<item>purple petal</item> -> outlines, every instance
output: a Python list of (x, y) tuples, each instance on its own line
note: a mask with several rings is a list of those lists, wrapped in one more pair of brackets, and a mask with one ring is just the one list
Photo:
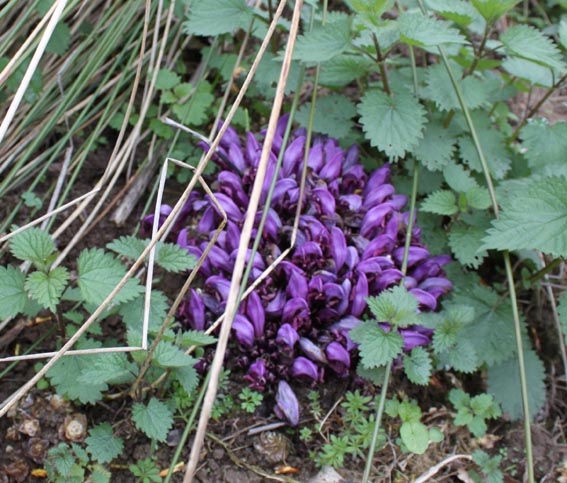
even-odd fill
[(249, 132), (247, 134), (246, 155), (248, 162), (248, 166), (256, 167), (259, 161), (261, 154), (261, 148), (253, 134)]
[(194, 289), (191, 289), (190, 296), (182, 302), (179, 312), (183, 319), (184, 324), (187, 324), (192, 330), (204, 330), (205, 326), (205, 306), (202, 299)]
[(327, 363), (327, 358), (323, 350), (309, 339), (302, 336), (299, 341), (300, 348), (307, 357), (312, 360), (323, 364)]
[(223, 171), (217, 175), (220, 190), (229, 197), (237, 202), (241, 206), (247, 206), (249, 202), (249, 198), (244, 191), (241, 177), (230, 171)]
[[(428, 250), (422, 247), (410, 246), (408, 254), (408, 267), (411, 267), (420, 262), (427, 259), (430, 255)], [(400, 247), (393, 251), (393, 257), (401, 266), (403, 259), (405, 247)]]
[(331, 249), (337, 273), (341, 269), (345, 262), (347, 255), (347, 249), (346, 240), (343, 231), (336, 227), (331, 228)]
[(244, 158), (243, 153), (240, 147), (236, 144), (231, 144), (228, 149), (228, 159), (236, 169), (239, 173), (243, 173), (247, 166), (247, 164)]
[(287, 419), (292, 426), (296, 426), (299, 422), (299, 404), (296, 395), (287, 382), (280, 380), (278, 386), (278, 390), (276, 396), (276, 405), (274, 410), (278, 417), (282, 419)]
[(323, 144), (316, 144), (310, 149), (308, 159), (308, 167), (312, 169), (314, 172), (318, 173), (323, 165)]
[[(153, 213), (144, 217), (142, 222), (141, 231), (141, 236), (145, 237), (151, 235), (154, 223), (155, 217)], [(161, 227), (171, 212), (172, 211), (172, 207), (166, 204), (160, 205), (160, 211), (158, 225), (158, 229)]]
[(371, 192), (375, 190), (380, 186), (384, 184), (389, 177), (390, 171), (390, 166), (387, 164), (380, 168), (373, 173), (369, 179), (364, 192), (364, 196), (369, 196)]
[[(221, 139), (221, 145), (226, 148), (231, 145), (235, 145), (240, 149), (240, 140), (237, 132), (232, 126), (228, 126), (226, 130)], [(221, 129), (224, 125), (224, 121), (219, 122), (219, 126)]]
[(211, 205), (205, 211), (200, 220), (197, 229), (198, 233), (204, 233), (208, 234), (216, 228), (216, 212)]
[(318, 207), (318, 211), (322, 214), (329, 217), (334, 218), (335, 212), (335, 199), (333, 195), (325, 188), (320, 187), (312, 190), (312, 203), (315, 203)]
[(251, 322), (245, 317), (239, 314), (237, 314), (232, 325), (232, 329), (236, 332), (235, 333), (236, 338), (241, 345), (248, 349), (253, 348), (255, 340), (254, 328)]
[(372, 238), (377, 233), (379, 228), (383, 228), (386, 223), (386, 218), (393, 210), (393, 206), (387, 202), (369, 209), (363, 219), (361, 227), (361, 235), (367, 238)]
[(431, 338), (431, 331), (427, 329), (416, 326), (411, 329), (403, 329), (399, 331), (404, 339), (404, 350), (408, 351), (412, 349), (417, 346), (429, 345)]
[(225, 271), (231, 273), (234, 264), (231, 264), (229, 255), (226, 252), (216, 245), (213, 245), (210, 251), (207, 256), (207, 258), (211, 266), (215, 269)]
[(276, 342), (292, 350), (299, 339), (299, 336), (297, 332), (291, 325), (286, 323), (280, 326), (277, 333)]
[(213, 275), (206, 279), (205, 286), (211, 289), (217, 293), (222, 301), (226, 301), (228, 298), (231, 282), (222, 276), (217, 275)]
[(343, 169), (346, 170), (354, 166), (358, 165), (359, 157), (359, 150), (357, 145), (353, 144), (346, 152), (345, 157), (343, 164)]
[(328, 344), (325, 350), (330, 368), (334, 370), (339, 376), (343, 377), (347, 376), (350, 368), (350, 354), (340, 343), (336, 342), (332, 342)]
[(362, 206), (362, 197), (357, 194), (351, 194), (347, 195), (341, 195), (339, 198), (339, 202), (341, 206), (354, 212), (358, 212)]
[(282, 201), (291, 190), (297, 188), (297, 184), (296, 180), (289, 178), (284, 178), (277, 181), (274, 190), (272, 197), (272, 206), (280, 206)]
[(246, 299), (246, 314), (249, 319), (252, 323), (254, 327), (254, 332), (256, 337), (260, 338), (264, 336), (265, 317), (265, 312), (260, 297), (256, 291), (252, 291)]
[(347, 248), (347, 255), (345, 261), (346, 266), (351, 270), (359, 263), (360, 258), (358, 252), (355, 247), (349, 246)]
[(373, 257), (377, 257), (385, 255), (390, 254), (393, 249), (395, 245), (395, 240), (387, 235), (379, 235), (370, 242), (364, 249), (362, 257), (363, 259), (367, 259)]
[(302, 298), (292, 298), (287, 301), (283, 309), (282, 316), (282, 322), (291, 324), (295, 329), (299, 329), (301, 327), (310, 325), (310, 311), (309, 306), (306, 300)]
[(343, 174), (341, 184), (341, 191), (344, 193), (353, 193), (361, 190), (365, 185), (367, 180), (367, 176), (362, 165), (358, 165), (347, 168), (343, 164)]
[(301, 298), (306, 299), (308, 292), (308, 286), (306, 277), (298, 270), (293, 270), (288, 280), (287, 293), (288, 297), (293, 298)]
[(416, 280), (420, 281), (426, 278), (439, 276), (442, 267), (452, 261), (451, 257), (447, 255), (439, 255), (434, 257), (430, 258), (423, 263), (416, 267), (411, 273), (411, 274)]
[(397, 211), (401, 211), (407, 203), (408, 199), (406, 195), (397, 194), (392, 197), (392, 198), (390, 202), (395, 210)]
[[(222, 207), (225, 212), (228, 219), (238, 224), (242, 219), (242, 214), (240, 210), (233, 200), (229, 197), (223, 193), (218, 192), (213, 194), (217, 200), (218, 204)], [(220, 215), (220, 211), (213, 204), (211, 199), (211, 205)], [(206, 198), (210, 198), (208, 194)]]
[(287, 178), (293, 174), (302, 160), (304, 153), (305, 145), (305, 141), (306, 141), (304, 136), (300, 136), (294, 140), (291, 144), (289, 144), (285, 151), (282, 163), (282, 170), (284, 178)]
[(267, 304), (265, 307), (266, 314), (273, 316), (279, 316), (281, 317), (283, 309), (285, 305), (286, 301), (286, 296), (284, 291), (278, 291), (274, 296)]
[(399, 281), (403, 279), (403, 274), (400, 270), (394, 269), (387, 269), (382, 272), (377, 279), (373, 287), (378, 291), (382, 291), (391, 286), (399, 283)]
[(248, 373), (242, 377), (251, 384), (248, 385), (252, 389), (263, 391), (265, 387), (267, 380), (267, 372), (265, 364), (262, 359), (259, 359), (249, 366)]
[(366, 308), (366, 298), (369, 294), (368, 287), (368, 281), (366, 275), (363, 273), (358, 273), (358, 277), (357, 281), (352, 290), (351, 295), (352, 302), (351, 309), (351, 314), (356, 317), (360, 316)]
[(321, 169), (319, 173), (320, 178), (327, 180), (334, 180), (340, 175), (341, 171), (341, 163), (343, 159), (344, 153), (340, 150), (335, 153), (331, 158), (327, 158), (325, 165)]
[(437, 301), (435, 297), (430, 293), (418, 288), (413, 289), (409, 290), (415, 297), (418, 301), (421, 309), (427, 308), (431, 310), (435, 310), (437, 306)]
[(294, 360), (291, 372), (293, 377), (302, 380), (310, 380), (314, 382), (318, 380), (318, 368), (313, 362), (308, 359), (304, 357), (300, 356)]
[(395, 193), (395, 189), (392, 185), (388, 184), (384, 184), (371, 191), (365, 199), (363, 206), (365, 209), (369, 209), (384, 202), (385, 199), (389, 197)]
[(448, 292), (452, 289), (452, 283), (448, 279), (440, 277), (433, 277), (425, 280), (419, 284), (418, 288), (426, 291), (432, 294), (436, 298)]

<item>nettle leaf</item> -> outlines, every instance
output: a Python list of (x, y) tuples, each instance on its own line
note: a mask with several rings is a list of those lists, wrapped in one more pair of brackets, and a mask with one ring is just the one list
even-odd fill
[(509, 10), (513, 8), (521, 0), (472, 0), (472, 4), (476, 9), (488, 23), (492, 24), (498, 20), (503, 15)]
[(0, 267), (0, 319), (5, 319), (13, 317), (24, 310), (28, 297), (24, 287), (25, 281), (25, 274), (19, 269), (12, 266)]
[(422, 347), (418, 346), (413, 348), (410, 354), (405, 355), (403, 361), (404, 371), (409, 380), (415, 384), (424, 385), (428, 384), (432, 371), (432, 362), (429, 353)]
[(132, 408), (132, 418), (137, 428), (150, 438), (155, 439), (159, 442), (164, 442), (170, 429), (173, 425), (173, 411), (165, 403), (155, 398), (151, 398), (147, 406), (141, 403), (135, 403)]
[(563, 48), (567, 49), (567, 20), (563, 18), (559, 23), (558, 30), (559, 40)]
[(524, 79), (537, 86), (546, 87), (548, 88), (553, 86), (559, 76), (558, 71), (525, 59), (517, 57), (507, 57), (501, 66), (510, 74), (521, 79)]
[(55, 250), (55, 244), (51, 236), (45, 231), (35, 227), (31, 227), (13, 237), (10, 243), (10, 250), (13, 256), (23, 261), (30, 261), (40, 269), (45, 269), (52, 262), (51, 258)]
[[(431, 66), (427, 69), (426, 82), (426, 86), (421, 91), (421, 96), (434, 102), (441, 111), (461, 110), (461, 106), (454, 88), (448, 73), (443, 64), (436, 64)], [(451, 68), (460, 85), (465, 103), (469, 109), (475, 109), (480, 107), (487, 103), (490, 92), (487, 88), (487, 81), (483, 78), (468, 76), (462, 80), (463, 68), (451, 60)]]
[(87, 450), (92, 456), (92, 458), (100, 463), (108, 463), (121, 454), (124, 448), (123, 440), (119, 437), (115, 436), (111, 425), (105, 422), (94, 427), (89, 430), (89, 436), (84, 440), (87, 445)]
[(449, 190), (439, 190), (429, 195), (421, 204), (421, 210), (423, 211), (441, 215), (445, 215), (449, 216), (457, 213), (458, 211), (457, 200), (455, 194)]
[(491, 200), (490, 195), (487, 189), (483, 187), (475, 187), (468, 191), (467, 191), (465, 195), (468, 206), (472, 208), (483, 210), (489, 208), (492, 204)]
[[(257, 68), (256, 74), (254, 77), (254, 81), (259, 88), (260, 94), (268, 98), (273, 97), (275, 93), (275, 88), (279, 79), (282, 63), (282, 59), (278, 58), (270, 52), (266, 52)], [(297, 86), (301, 70), (301, 64), (297, 61), (292, 61), (290, 65), (290, 69), (287, 83), (285, 89), (285, 94), (289, 94), (294, 91)]]
[(417, 316), (418, 302), (416, 298), (403, 287), (397, 286), (391, 289), (383, 291), (376, 297), (368, 297), (366, 301), (377, 322), (388, 322), (397, 326), (406, 326), (415, 324), (419, 321)]
[(179, 367), (192, 366), (196, 362), (194, 358), (184, 353), (183, 351), (173, 344), (162, 340), (158, 344), (154, 353), (152, 360), (154, 362), (161, 367), (167, 368), (170, 367)]
[[(344, 96), (337, 94), (331, 94), (331, 95), (319, 98), (316, 104), (313, 125), (313, 131), (340, 139), (346, 137), (351, 129), (352, 125), (352, 119), (356, 114), (356, 108), (353, 102)], [(298, 111), (295, 118), (302, 127), (307, 127), (309, 123), (309, 119), (311, 104), (304, 104)]]
[(407, 88), (397, 88), (391, 97), (379, 90), (370, 90), (363, 97), (357, 109), (361, 117), (360, 121), (366, 134), (372, 145), (385, 152), (392, 161), (404, 156), (407, 151), (412, 151), (423, 136), (423, 128), (426, 122), (425, 111), (423, 107)]
[(184, 25), (185, 33), (196, 35), (213, 36), (232, 32), (237, 29), (243, 28), (247, 28), (253, 17), (253, 9), (247, 5), (245, 0), (194, 0), (188, 14), (188, 19)]
[(350, 55), (340, 55), (327, 61), (322, 64), (319, 79), (319, 83), (326, 86), (341, 87), (345, 86), (357, 79), (365, 76), (374, 69), (374, 65), (371, 60), (366, 57)]
[(401, 425), (400, 430), (400, 436), (403, 442), (410, 452), (417, 454), (423, 454), (427, 449), (429, 442), (429, 432), (426, 426), (420, 422), (408, 422)]
[(473, 344), (468, 341), (460, 338), (455, 345), (439, 357), (441, 365), (448, 366), (458, 371), (465, 373), (471, 373), (476, 371), (482, 363)]
[(187, 101), (181, 104), (177, 103), (172, 106), (172, 110), (179, 120), (181, 122), (196, 126), (201, 124), (208, 119), (207, 114), (208, 110), (211, 108), (216, 96), (211, 93), (212, 87), (208, 82), (204, 81), (199, 84), (197, 89)]
[(97, 354), (90, 366), (83, 370), (77, 381), (87, 384), (93, 383), (96, 384), (122, 384), (132, 382), (138, 373), (138, 366), (134, 363), (130, 361), (125, 353), (120, 352), (118, 353), (105, 353)]
[(488, 253), (486, 249), (481, 249), (483, 243), (483, 239), (486, 235), (486, 230), (482, 228), (461, 224), (456, 224), (451, 227), (451, 230), (448, 236), (449, 241), (449, 245), (455, 257), (462, 265), (474, 268), (478, 268)]
[(480, 16), (471, 4), (463, 0), (426, 0), (427, 6), (441, 16), (456, 23), (461, 26), (466, 27)]
[(558, 311), (561, 324), (566, 345), (567, 343), (567, 292), (563, 292), (559, 300)]
[[(503, 411), (507, 412), (512, 420), (518, 420), (522, 418), (523, 411), (519, 373), (518, 359), (514, 357), (500, 364), (488, 368), (487, 377), (488, 392), (493, 395), (495, 399), (501, 406)], [(542, 408), (545, 402), (545, 369), (543, 364), (535, 352), (531, 350), (524, 351), (524, 359), (526, 370), (527, 384), (530, 416), (533, 418), (538, 411)]]
[(545, 175), (552, 175), (567, 174), (565, 159), (565, 154), (567, 151), (567, 122), (557, 122), (551, 126), (545, 118), (539, 118), (537, 119), (530, 119), (520, 132), (520, 137), (523, 142), (523, 153), (533, 171)]
[(535, 28), (527, 25), (516, 25), (508, 29), (500, 36), (500, 40), (513, 55), (524, 58), (536, 63), (544, 65), (550, 68), (563, 69), (565, 68), (561, 53), (551, 39)]
[(445, 180), (450, 187), (455, 191), (459, 193), (465, 193), (477, 187), (479, 185), (464, 167), (455, 163), (452, 163), (444, 168), (443, 172)]
[(353, 341), (360, 344), (359, 349), (362, 364), (367, 368), (372, 368), (384, 365), (399, 355), (403, 348), (404, 343), (401, 335), (393, 331), (387, 332), (383, 329), (374, 321), (369, 321), (361, 324), (350, 331), (349, 335)]
[[(78, 278), (77, 282), (85, 301), (94, 304), (101, 304), (127, 272), (119, 261), (110, 254), (105, 252), (101, 249), (85, 249), (80, 254), (77, 262), (78, 272)], [(145, 289), (134, 279), (130, 279), (114, 298), (113, 303), (118, 304), (135, 298)]]
[(567, 256), (567, 180), (562, 177), (547, 177), (540, 179), (527, 179), (513, 184), (507, 197), (502, 199), (502, 211), (499, 219), (493, 221), (493, 228), (488, 230), (488, 235), (484, 240), (483, 248), (505, 250), (534, 249), (560, 257)]
[(192, 269), (196, 265), (196, 260), (194, 256), (189, 254), (187, 251), (176, 244), (165, 242), (158, 242), (156, 250), (155, 263), (170, 272), (177, 273)]
[(177, 340), (178, 344), (184, 347), (188, 348), (192, 346), (203, 346), (210, 345), (216, 343), (217, 339), (213, 336), (200, 331), (192, 330), (188, 330), (190, 331), (185, 331), (179, 334)]
[[(84, 404), (88, 403), (92, 404), (102, 398), (102, 392), (107, 390), (108, 386), (104, 383), (80, 383), (78, 379), (81, 376), (82, 372), (92, 366), (97, 357), (96, 355), (78, 355), (70, 357), (63, 357), (47, 372), (47, 376), (50, 380), (51, 384), (55, 386), (57, 393), (71, 400), (77, 400)], [(100, 342), (89, 339), (77, 341), (77, 349), (91, 349), (98, 348), (102, 346)]]
[(391, 9), (395, 3), (394, 0), (350, 0), (350, 4), (353, 9), (357, 12), (362, 14), (371, 15), (375, 18), (378, 19), (387, 11)]
[[(153, 289), (150, 298), (149, 331), (156, 333), (160, 328), (166, 317), (169, 308), (169, 304), (166, 296), (161, 292)], [(124, 323), (129, 327), (133, 327), (141, 330), (143, 321), (145, 297), (144, 294), (131, 301), (120, 306), (119, 313), (123, 318)]]
[(69, 276), (66, 268), (62, 267), (56, 267), (48, 273), (37, 271), (32, 273), (28, 276), (25, 284), (25, 288), (33, 298), (44, 307), (54, 312), (64, 290)]
[[(172, 373), (181, 385), (187, 394), (191, 395), (196, 388), (199, 381), (199, 378), (196, 369), (192, 366), (187, 366), (183, 367), (177, 367), (172, 370)], [(194, 360), (195, 364), (198, 360)]]
[(92, 471), (90, 477), (92, 479), (92, 483), (110, 483), (112, 474), (109, 470), (102, 465), (98, 464), (92, 465)]
[[(489, 169), (495, 179), (503, 179), (506, 174), (509, 170), (511, 165), (511, 161), (504, 134), (498, 130), (493, 128), (487, 128), (485, 129), (478, 129), (477, 132)], [(471, 137), (468, 135), (459, 138), (459, 147), (461, 159), (469, 166), (471, 170), (478, 172), (482, 172), (482, 167), (479, 156)]]
[(452, 130), (444, 128), (440, 121), (431, 121), (425, 127), (423, 134), (423, 138), (419, 140), (412, 152), (416, 159), (420, 161), (430, 170), (439, 170), (451, 163), (457, 139)]
[(297, 38), (296, 44), (293, 55), (294, 59), (307, 63), (318, 63), (327, 61), (343, 53), (351, 43), (351, 31), (350, 29), (351, 21), (349, 16), (343, 15), (335, 21), (316, 27), (310, 32), (305, 33)]
[(171, 70), (163, 68), (159, 70), (157, 75), (155, 87), (159, 90), (166, 90), (171, 89), (177, 85), (181, 83), (181, 79), (179, 75), (175, 72)]
[(405, 11), (398, 18), (398, 26), (400, 30), (400, 37), (403, 43), (420, 47), (432, 47), (447, 43), (465, 44), (468, 41), (460, 34), (458, 30), (452, 27), (450, 22), (438, 20), (433, 17), (425, 15), (418, 11)]

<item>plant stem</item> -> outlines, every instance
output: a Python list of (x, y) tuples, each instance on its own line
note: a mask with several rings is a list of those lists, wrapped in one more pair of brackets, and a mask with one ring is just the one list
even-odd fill
[(482, 39), (478, 49), (475, 54), (475, 57), (470, 67), (463, 73), (463, 78), (473, 74), (478, 64), (482, 57), (483, 52), (490, 33), (490, 27), (487, 21), (484, 31)]
[(385, 57), (383, 57), (381, 51), (377, 37), (374, 33), (372, 36), (376, 50), (376, 60), (379, 66), (382, 81), (385, 92), (391, 97), (391, 92), (389, 84), (387, 70), (385, 64)]

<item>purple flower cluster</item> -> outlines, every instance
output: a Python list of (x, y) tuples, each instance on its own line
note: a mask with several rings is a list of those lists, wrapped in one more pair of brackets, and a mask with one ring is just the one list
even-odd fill
[[(390, 166), (385, 165), (368, 176), (360, 163), (357, 146), (343, 151), (335, 139), (315, 138), (309, 151), (306, 187), (296, 244), (289, 258), (281, 263), (242, 304), (232, 326), (238, 350), (231, 360), (246, 371), (244, 378), (252, 388), (260, 390), (277, 385), (275, 412), (296, 425), (300, 416), (297, 399), (286, 379), (316, 385), (330, 373), (342, 378), (348, 376), (353, 368), (352, 359), (354, 346), (347, 333), (360, 322), (366, 310), (366, 299), (402, 282), (417, 299), (421, 311), (436, 310), (438, 297), (452, 289), (441, 268), (451, 260), (447, 255), (432, 256), (420, 242), (420, 228), (412, 229), (407, 277), (401, 271), (409, 213), (402, 211), (407, 201), (405, 196), (397, 194), (389, 182)], [(229, 127), (214, 158), (220, 169), (211, 181), (212, 191), (229, 218), (227, 224), (200, 270), (201, 286), (192, 290), (180, 309), (177, 319), (183, 327), (202, 330), (224, 312), (241, 230), (261, 152), (261, 145), (251, 132), (243, 145), (234, 129)], [(261, 237), (259, 248), (252, 261), (251, 279), (255, 280), (289, 245), (300, 192), (300, 182), (306, 139), (304, 131), (296, 130), (285, 150), (270, 206), (266, 209), (265, 202), (283, 141), (287, 117), (283, 117), (279, 123), (262, 190), (261, 209), (269, 210), (263, 233), (254, 232), (252, 237)], [(193, 192), (176, 222), (172, 233), (178, 244), (197, 257), (201, 255), (221, 219), (209, 196), (199, 192)], [(398, 329), (405, 342), (405, 350), (430, 343), (431, 332), (423, 327), (411, 326)], [(144, 230), (148, 232), (155, 220), (151, 214), (144, 219)], [(163, 205), (159, 224), (163, 221), (172, 208)], [(261, 210), (256, 217), (259, 224)]]

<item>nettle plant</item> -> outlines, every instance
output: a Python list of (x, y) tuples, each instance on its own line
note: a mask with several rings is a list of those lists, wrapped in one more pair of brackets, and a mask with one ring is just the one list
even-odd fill
[[(151, 355), (146, 351), (101, 353), (96, 350), (126, 345), (141, 347), (144, 306), (144, 288), (137, 279), (131, 279), (116, 295), (106, 310), (88, 331), (88, 335), (77, 342), (76, 349), (90, 349), (93, 354), (63, 357), (47, 372), (47, 377), (58, 393), (73, 401), (92, 404), (113, 393), (128, 395), (128, 387), (143, 378), (144, 391), (166, 388), (174, 381), (185, 393), (192, 393), (199, 381), (194, 366), (198, 360), (184, 353), (189, 347), (206, 345), (215, 342), (214, 338), (201, 332), (166, 329)], [(76, 260), (76, 274), (61, 266), (53, 267), (57, 254), (55, 243), (49, 234), (39, 228), (30, 228), (12, 237), (10, 244), (11, 255), (25, 263), (19, 267), (12, 265), (0, 268), (0, 318), (4, 319), (24, 315), (30, 318), (47, 311), (59, 325), (61, 342), (75, 332), (87, 315), (93, 312), (106, 298), (126, 273), (126, 267), (115, 255), (102, 249), (84, 249)], [(136, 401), (132, 407), (132, 418), (136, 426), (149, 437), (163, 442), (173, 424), (173, 409), (162, 400), (153, 397), (147, 404), (137, 397), (140, 392), (135, 391)], [(184, 250), (171, 243), (160, 243), (156, 251), (155, 263), (166, 273), (184, 272), (194, 267), (195, 259)], [(158, 290), (152, 290), (149, 326), (149, 345), (153, 342), (166, 318), (169, 306), (166, 295)], [(127, 259), (136, 260), (147, 245), (147, 241), (128, 236), (109, 242), (108, 249)], [(125, 331), (124, 340), (105, 337), (101, 323), (112, 318), (121, 320)], [(147, 370), (140, 372), (148, 364)]]

